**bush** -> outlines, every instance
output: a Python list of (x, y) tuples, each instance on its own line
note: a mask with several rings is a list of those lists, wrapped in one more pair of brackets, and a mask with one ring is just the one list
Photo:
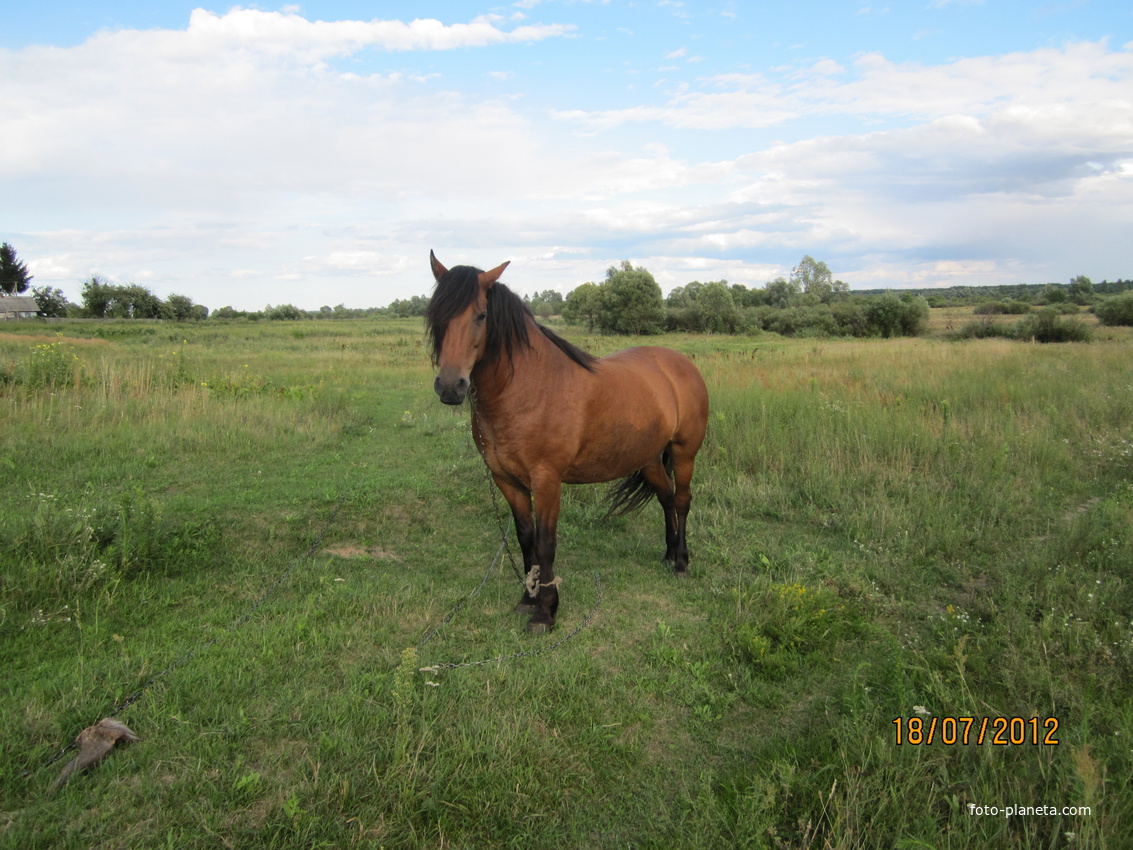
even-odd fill
[(307, 318), (306, 313), (292, 304), (289, 303), (273, 307), (269, 305), (264, 309), (264, 314), (270, 321), (293, 321)]
[(916, 336), (923, 332), (927, 325), (930, 309), (924, 298), (907, 293), (899, 297), (891, 292), (871, 300), (866, 309), (866, 316), (869, 323), (880, 335), (886, 338), (899, 335)]
[(1059, 314), (1066, 315), (1076, 315), (1081, 312), (1079, 306), (1076, 304), (1069, 301), (1051, 305), (1047, 308), (1054, 311)]
[(758, 318), (762, 329), (785, 336), (833, 336), (842, 334), (827, 304), (804, 307), (777, 308), (765, 305), (754, 309), (751, 314)]
[(1078, 319), (1064, 320), (1059, 309), (1055, 307), (1047, 307), (1013, 324), (1001, 324), (989, 319), (973, 322), (966, 325), (954, 336), (958, 339), (975, 339), (1000, 338), (1047, 343), (1072, 342), (1083, 342), (1092, 340), (1092, 330)]
[(870, 335), (870, 327), (864, 306), (856, 299), (835, 300), (830, 306), (831, 313), (842, 334), (857, 337), (865, 337)]
[(984, 303), (977, 306), (973, 312), (977, 315), (1020, 315), (1029, 313), (1032, 309), (1030, 305), (1024, 302), (1008, 300), (1003, 302), (999, 301), (993, 301)]
[(1043, 343), (1078, 342), (1089, 341), (1092, 337), (1092, 330), (1079, 320), (1063, 320), (1058, 309), (1046, 308), (1024, 319), (1015, 325), (1014, 332), (1017, 339), (1030, 339)]
[(1133, 289), (1122, 294), (1107, 298), (1093, 308), (1094, 312), (1098, 317), (1102, 324), (1113, 326), (1133, 326)]
[(963, 340), (972, 339), (1003, 338), (1015, 339), (1013, 328), (1008, 325), (1001, 324), (989, 319), (972, 322), (965, 325), (956, 333), (954, 338)]
[(700, 331), (700, 324), (699, 317), (694, 309), (685, 307), (675, 308), (666, 308), (665, 330), (672, 332), (694, 333)]

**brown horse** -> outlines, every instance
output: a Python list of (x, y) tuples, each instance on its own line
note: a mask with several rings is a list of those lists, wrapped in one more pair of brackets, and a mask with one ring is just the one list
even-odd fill
[(486, 272), (465, 265), (447, 269), (429, 253), (436, 288), (424, 319), (438, 373), (433, 387), (444, 404), (459, 405), (471, 394), (472, 433), (495, 483), (511, 507), (527, 574), (526, 590), (516, 610), (531, 614), (528, 631), (543, 632), (553, 627), (558, 604), (558, 582), (554, 570), (561, 485), (625, 480), (613, 495), (610, 513), (634, 510), (656, 495), (665, 513), (666, 558), (678, 576), (688, 574), (686, 523), (695, 457), (706, 435), (708, 396), (704, 380), (692, 362), (680, 353), (661, 347), (633, 347), (600, 359), (580, 350), (537, 322), (525, 302), (498, 281), (508, 263)]

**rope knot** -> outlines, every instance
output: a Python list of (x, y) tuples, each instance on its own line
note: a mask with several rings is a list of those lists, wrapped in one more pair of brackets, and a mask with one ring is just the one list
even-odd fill
[(527, 573), (525, 581), (525, 587), (529, 596), (536, 599), (541, 588), (552, 587), (558, 587), (561, 583), (561, 577), (557, 576), (549, 582), (540, 582), (540, 566), (537, 564), (533, 564)]

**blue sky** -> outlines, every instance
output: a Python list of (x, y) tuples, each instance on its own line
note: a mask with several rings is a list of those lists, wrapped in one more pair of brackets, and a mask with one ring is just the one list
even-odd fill
[(269, 304), (373, 306), (429, 291), (428, 250), (450, 265), (466, 262), (488, 268), (510, 258), (506, 282), (518, 291), (571, 290), (625, 257), (650, 269), (665, 290), (698, 279), (762, 286), (811, 254), (854, 288), (1065, 282), (1080, 273), (1097, 280), (1133, 277), (1133, 5), (1126, 2), (722, 2), (539, 0), (504, 3), (317, 2), (249, 7), (98, 1), (21, 4), (5, 11), (0, 37), (0, 239), (14, 245), (40, 285), (60, 287), (75, 301), (90, 274), (190, 296), (206, 306), (257, 309)]

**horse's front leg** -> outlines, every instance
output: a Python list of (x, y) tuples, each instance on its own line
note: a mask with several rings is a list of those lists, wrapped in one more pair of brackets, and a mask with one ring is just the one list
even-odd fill
[[(517, 538), (523, 557), (525, 575), (529, 575), (532, 567), (536, 562), (536, 542), (535, 525), (532, 509), (531, 493), (524, 488), (513, 485), (509, 480), (500, 478), (493, 474), (493, 479), (511, 508)], [(519, 613), (533, 614), (537, 610), (538, 600), (529, 594), (526, 590), (514, 609)]]
[(553, 628), (559, 602), (558, 583), (554, 570), (556, 550), (556, 534), (561, 495), (561, 480), (556, 476), (546, 476), (535, 480), (533, 490), (536, 523), (535, 544), (535, 562), (528, 571), (527, 592), (538, 604), (528, 623), (528, 631), (536, 634), (548, 632)]

